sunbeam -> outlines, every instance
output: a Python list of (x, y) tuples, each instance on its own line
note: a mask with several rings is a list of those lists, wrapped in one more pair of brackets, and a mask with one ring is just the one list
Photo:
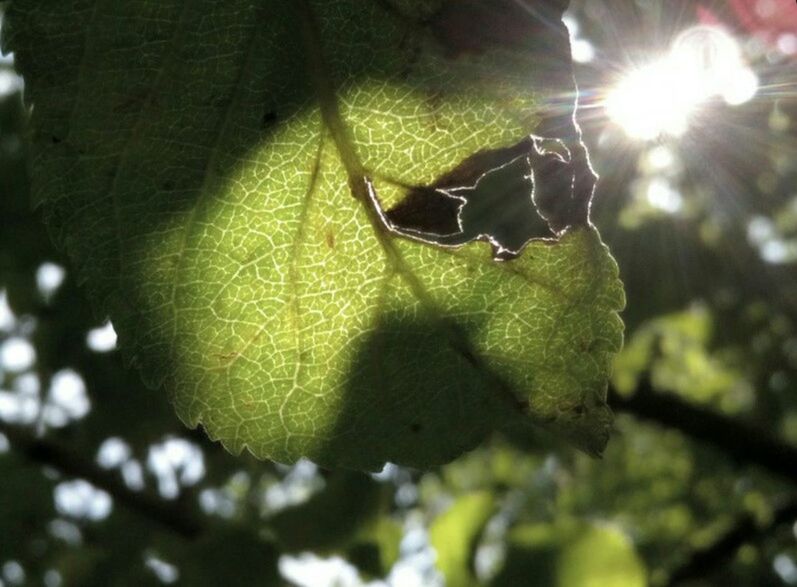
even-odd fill
[(698, 109), (714, 98), (721, 97), (728, 105), (738, 105), (751, 100), (758, 90), (758, 78), (743, 60), (738, 43), (725, 31), (716, 27), (698, 26), (686, 30), (675, 39), (668, 53), (659, 59), (627, 72), (606, 95), (604, 105), (606, 115), (634, 139), (653, 140), (663, 135), (680, 136), (688, 129)]

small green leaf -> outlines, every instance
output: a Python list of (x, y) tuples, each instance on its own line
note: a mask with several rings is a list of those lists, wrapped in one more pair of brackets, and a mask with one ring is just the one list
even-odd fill
[(550, 524), (525, 524), (512, 528), (508, 535), (506, 555), (503, 564), (498, 573), (489, 583), (490, 587), (502, 587), (510, 585), (521, 585), (533, 578), (534, 583), (547, 586), (558, 587), (556, 575), (556, 559), (559, 546), (556, 529)]
[(473, 566), (476, 547), (487, 523), (495, 511), (495, 498), (491, 492), (478, 492), (461, 497), (444, 513), (435, 520), (430, 530), (430, 541), (437, 554), (436, 565), (445, 578), (446, 587), (470, 587), (477, 584)]
[(703, 305), (693, 305), (685, 311), (661, 315), (637, 328), (633, 337), (614, 361), (614, 372), (612, 376), (615, 388), (622, 393), (631, 393), (636, 388), (639, 378), (645, 375), (649, 376), (655, 388), (680, 393), (695, 401), (704, 402), (722, 400), (724, 409), (733, 409), (734, 404), (753, 393), (745, 372), (745, 358), (731, 349), (713, 348), (713, 330), (715, 326), (711, 313)]
[(400, 545), (403, 535), (402, 526), (397, 522), (384, 514), (361, 530), (354, 539), (351, 545), (346, 549), (345, 556), (367, 578), (378, 578), (385, 577), (398, 559), (400, 554)]
[(507, 556), (503, 567), (491, 583), (494, 587), (527, 583), (532, 577), (535, 584), (557, 587), (645, 587), (647, 583), (645, 567), (630, 540), (619, 530), (611, 527), (598, 525), (557, 526), (542, 524), (529, 524), (513, 528), (509, 535)]
[(621, 531), (609, 527), (591, 526), (583, 531), (579, 537), (566, 545), (561, 551), (557, 564), (557, 585), (564, 587), (643, 587), (647, 584), (645, 568), (629, 539)]
[[(8, 11), (5, 47), (15, 51), (32, 111), (34, 191), (58, 245), (67, 251), (99, 314), (113, 319), (123, 353), (150, 386), (166, 388), (186, 425), (203, 427), (230, 450), (286, 462), (305, 456), (325, 465), (377, 470), (386, 460), (423, 468), (451, 460), (497, 429), (544, 425), (593, 455), (603, 451), (611, 421), (604, 394), (612, 356), (621, 347), (623, 294), (616, 266), (587, 217), (592, 177), (566, 95), (574, 95), (567, 30), (560, 20), (563, 2), (541, 0), (533, 12), (510, 0), (475, 2), (451, 0), (227, 0), (14, 0)], [(503, 200), (547, 220), (550, 239), (531, 241), (521, 252), (497, 233), (507, 223), (480, 220), (489, 185), (515, 186)], [(431, 194), (419, 208), (423, 227), (440, 225), (453, 232), (415, 231), (390, 215), (419, 194)], [(491, 184), (505, 163), (518, 172)], [(503, 204), (493, 213), (514, 216)], [(551, 139), (530, 141), (531, 131)]]

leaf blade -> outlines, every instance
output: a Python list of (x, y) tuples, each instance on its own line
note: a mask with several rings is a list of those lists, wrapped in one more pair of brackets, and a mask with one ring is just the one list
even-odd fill
[[(408, 23), (386, 19), (380, 8), (349, 1), (311, 4), (321, 29), (317, 50), (327, 59), (324, 82), (304, 66), (314, 56), (292, 42), (306, 29), (291, 3), (271, 2), (265, 11), (253, 2), (170, 2), (92, 3), (74, 0), (37, 7), (23, 1), (12, 4), (10, 45), (17, 51), (32, 103), (38, 192), (58, 243), (68, 250), (99, 311), (111, 315), (129, 361), (139, 366), (147, 384), (167, 387), (180, 417), (190, 426), (202, 425), (234, 453), (247, 448), (258, 456), (293, 462), (304, 455), (326, 465), (377, 470), (386, 460), (423, 467), (445, 462), (477, 444), (494, 428), (544, 423), (595, 455), (606, 442), (609, 418), (604, 399), (609, 356), (619, 348), (622, 336), (617, 312), (624, 304), (616, 268), (593, 228), (574, 228), (555, 243), (531, 243), (518, 260), (498, 264), (479, 243), (453, 250), (402, 239), (388, 233), (366, 198), (352, 198), (350, 187), (373, 176), (380, 200), (401, 197), (400, 183), (426, 183), (477, 150), (510, 145), (536, 127), (539, 114), (526, 77), (539, 54), (498, 47), (475, 56), (450, 57), (428, 31), (412, 32), (421, 57), (403, 46)], [(36, 59), (59, 54), (56, 43), (33, 32), (72, 26), (84, 34), (66, 50), (76, 59), (55, 81)], [(550, 282), (579, 302), (545, 293)], [(491, 78), (467, 77), (488, 67), (499, 67)], [(335, 95), (318, 98), (319, 84)], [(141, 70), (126, 71), (143, 59)]]

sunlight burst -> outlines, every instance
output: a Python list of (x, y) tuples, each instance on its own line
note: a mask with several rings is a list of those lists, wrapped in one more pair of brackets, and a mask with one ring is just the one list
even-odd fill
[(758, 78), (744, 63), (739, 45), (728, 33), (716, 27), (698, 26), (683, 32), (675, 40), (668, 54), (661, 58), (628, 73), (606, 97), (604, 105), (607, 114), (631, 137), (644, 140), (651, 140), (663, 135), (680, 136), (686, 131), (697, 109), (712, 98), (721, 97), (728, 105), (737, 105), (749, 101), (758, 90)]

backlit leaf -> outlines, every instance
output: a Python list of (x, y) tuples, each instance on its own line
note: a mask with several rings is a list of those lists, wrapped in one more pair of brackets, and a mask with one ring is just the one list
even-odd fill
[[(529, 8), (508, 0), (226, 0), (16, 0), (9, 8), (5, 47), (15, 52), (32, 112), (35, 191), (56, 242), (67, 251), (99, 314), (112, 317), (122, 350), (150, 386), (168, 389), (180, 418), (189, 426), (201, 425), (229, 449), (287, 462), (305, 456), (325, 465), (376, 470), (386, 461), (424, 467), (452, 460), (496, 429), (544, 425), (593, 455), (602, 452), (611, 422), (604, 391), (612, 357), (621, 346), (623, 293), (615, 264), (586, 217), (593, 178), (573, 120), (574, 96), (567, 31), (560, 20), (564, 2), (540, 0)], [(526, 244), (490, 215), (539, 219), (528, 235), (550, 237)]]
[(468, 587), (477, 583), (474, 570), (474, 558), (477, 544), (489, 520), (495, 511), (495, 498), (490, 492), (477, 492), (459, 498), (449, 509), (436, 519), (430, 530), (430, 541), (437, 554), (436, 565), (445, 578), (445, 584), (450, 587)]

